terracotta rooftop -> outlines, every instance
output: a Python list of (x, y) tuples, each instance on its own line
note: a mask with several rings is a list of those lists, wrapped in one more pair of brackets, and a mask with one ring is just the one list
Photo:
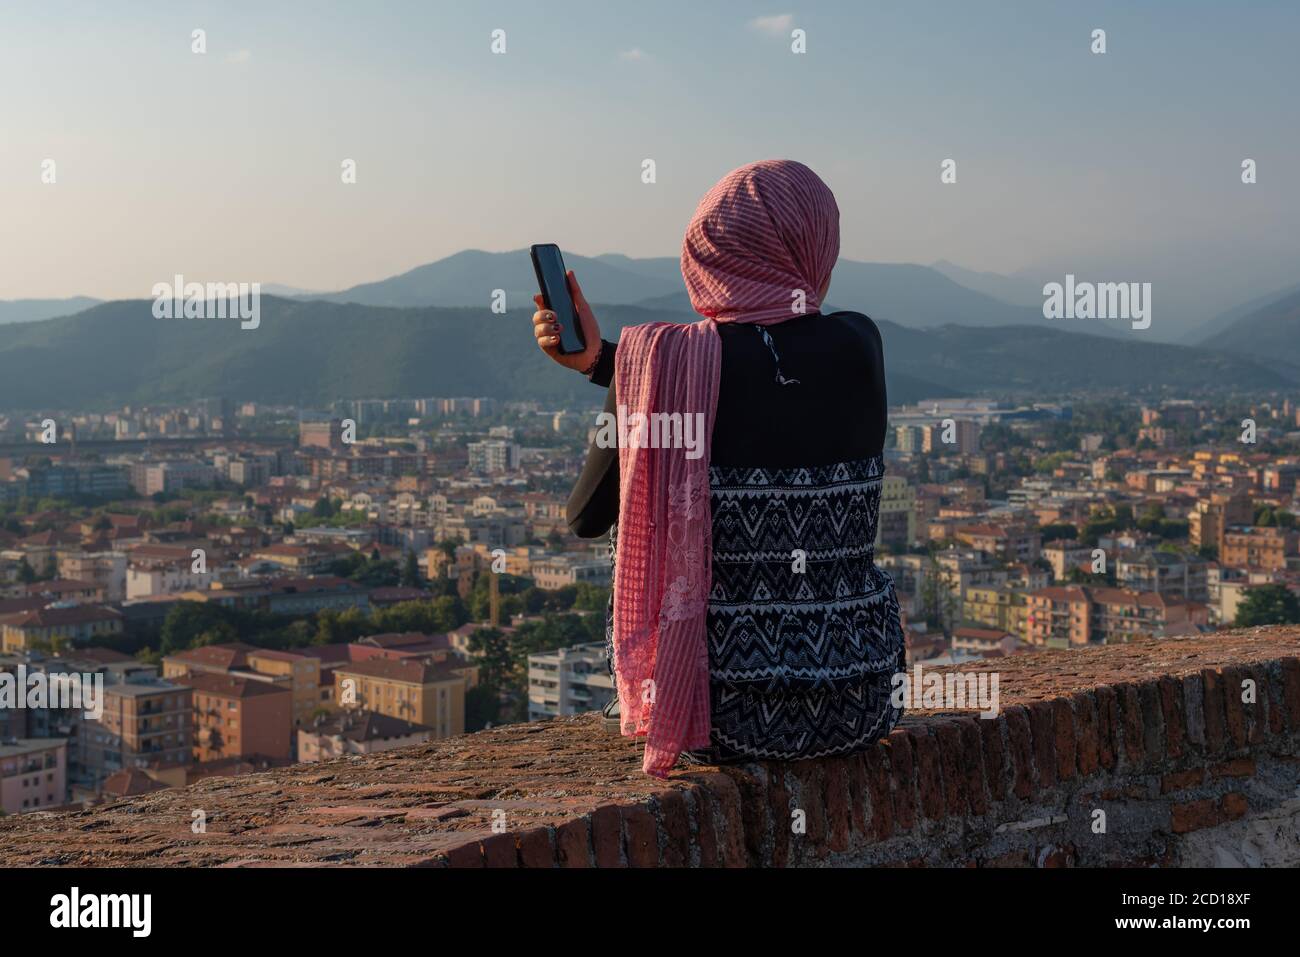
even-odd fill
[[(1002, 706), (994, 719), (981, 720), (970, 711), (912, 711), (886, 739), (861, 754), (783, 764), (764, 762), (720, 768), (679, 768), (664, 782), (641, 773), (639, 744), (604, 731), (597, 714), (508, 726), (393, 751), (208, 780), (78, 812), (24, 814), (0, 819), (0, 842), (10, 866), (86, 865), (105, 866), (712, 866), (1138, 866), (1230, 863), (1300, 865), (1296, 797), (1300, 765), (1300, 627), (1279, 627), (971, 662), (960, 674), (998, 673)], [(191, 832), (192, 810), (207, 813), (207, 833)], [(1101, 833), (1094, 827), (1100, 809), (1108, 822)]]

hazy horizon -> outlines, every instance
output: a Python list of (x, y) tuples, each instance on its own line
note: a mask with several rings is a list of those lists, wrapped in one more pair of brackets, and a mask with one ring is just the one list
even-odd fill
[[(1038, 282), (1072, 273), (1101, 281), (1145, 281), (1155, 286), (1155, 338), (1170, 338), (1226, 309), (1300, 281), (1300, 191), (1286, 172), (1300, 145), (1291, 98), (1300, 76), (1294, 52), (1300, 10), (1281, 3), (1228, 9), (1204, 3), (1099, 4), (1080, 11), (1061, 4), (1020, 4), (990, 12), (958, 3), (880, 9), (855, 3), (654, 5), (484, 3), (469, 9), (400, 2), (377, 7), (138, 3), (122, 10), (56, 1), (0, 9), (0, 83), (10, 93), (0, 163), (0, 202), (10, 226), (0, 239), (0, 298), (146, 298), (152, 284), (178, 273), (203, 281), (252, 281), (329, 292), (385, 278), (466, 249), (505, 252), (546, 240), (583, 255), (673, 256), (698, 197), (727, 170), (754, 159), (785, 155), (808, 163), (828, 181), (842, 207), (843, 257), (857, 261), (957, 265)], [(1258, 163), (1258, 183), (1242, 185), (1239, 166), (1246, 157)], [(791, 53), (790, 30), (806, 30), (807, 53)], [(1106, 29), (1107, 53), (1089, 52), (1094, 28)], [(957, 183), (940, 184), (940, 163), (957, 162)], [(207, 53), (191, 53), (191, 31), (206, 30)], [(506, 30), (506, 54), (491, 53), (494, 29)], [(357, 163), (356, 184), (340, 181), (345, 158)], [(640, 180), (645, 158), (656, 161), (656, 183)], [(46, 159), (56, 162), (56, 183), (41, 182)]]

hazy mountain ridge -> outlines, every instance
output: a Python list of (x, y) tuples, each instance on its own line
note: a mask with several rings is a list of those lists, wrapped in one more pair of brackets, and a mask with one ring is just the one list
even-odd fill
[(101, 302), (101, 300), (83, 296), (75, 296), (62, 299), (34, 299), (0, 300), (0, 325), (25, 322), (39, 321), (59, 316), (73, 315)]
[(1202, 343), (1200, 348), (1219, 351), (1249, 358), (1285, 374), (1300, 367), (1300, 286), (1289, 293), (1235, 319)]
[[(487, 395), (502, 398), (600, 404), (600, 390), (541, 356), (531, 333), (531, 307), (497, 315), (485, 307), (399, 309), (262, 296), (260, 328), (243, 330), (236, 319), (155, 319), (149, 299), (101, 304), (77, 315), (13, 327), (0, 337), (0, 408), (105, 408), (122, 404), (179, 401), (214, 395), (250, 400), (322, 405), (339, 398)], [(891, 404), (969, 392), (1057, 394), (1064, 390), (1129, 388), (1142, 383), (1203, 392), (1205, 382), (1222, 387), (1257, 388), (1297, 381), (1248, 358), (1199, 348), (1076, 334), (1041, 325), (978, 328), (950, 325), (919, 331), (881, 318)], [(604, 337), (616, 341), (623, 326), (655, 320), (680, 321), (690, 318), (680, 311), (602, 304), (597, 309)]]

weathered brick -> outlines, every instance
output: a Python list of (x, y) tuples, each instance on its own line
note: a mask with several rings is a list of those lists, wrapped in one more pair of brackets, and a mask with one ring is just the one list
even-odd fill
[(1072, 700), (1074, 713), (1077, 768), (1081, 776), (1086, 777), (1096, 772), (1099, 766), (1099, 734), (1097, 704), (1092, 694), (1087, 691), (1076, 693)]
[(1203, 707), (1207, 753), (1213, 755), (1224, 752), (1227, 740), (1225, 714), (1223, 680), (1220, 673), (1213, 669), (1204, 669), (1201, 673), (1203, 692)]
[(853, 836), (859, 839), (869, 834), (871, 805), (872, 800), (867, 779), (866, 754), (879, 749), (875, 745), (866, 752), (849, 756), (847, 767), (847, 779), (849, 795), (850, 828)]
[(1245, 816), (1249, 811), (1248, 801), (1245, 795), (1239, 792), (1227, 792), (1220, 800), (1219, 808), (1224, 820), (1237, 820)]
[(626, 840), (627, 859), (629, 867), (647, 868), (658, 867), (661, 863), (656, 822), (648, 807), (644, 805), (638, 804), (620, 808)]
[(984, 763), (981, 751), (981, 740), (979, 724), (989, 722), (974, 718), (963, 718), (956, 722), (961, 745), (960, 755), (965, 781), (965, 790), (972, 814), (983, 815), (987, 813), (989, 808), (984, 772)]
[(774, 768), (770, 771), (769, 786), (769, 804), (771, 815), (771, 843), (772, 867), (785, 867), (790, 862), (792, 839), (792, 798), (785, 782), (785, 770)]
[(685, 799), (681, 791), (676, 789), (668, 789), (660, 792), (655, 796), (658, 808), (658, 821), (664, 835), (662, 858), (663, 865), (669, 867), (685, 867), (691, 862), (692, 839), (689, 816)]
[(1254, 683), (1254, 702), (1244, 706), (1247, 729), (1247, 741), (1252, 746), (1263, 743), (1268, 733), (1270, 704), (1270, 697), (1267, 676), (1263, 668), (1256, 664), (1242, 669), (1243, 676)]
[(1019, 849), (1006, 852), (1002, 854), (985, 860), (982, 866), (996, 868), (1029, 868), (1033, 866), (1028, 850)]
[[(750, 862), (746, 846), (746, 832), (744, 795), (735, 777), (719, 770), (702, 775), (701, 791), (707, 795), (711, 803), (711, 819), (716, 830), (719, 863), (726, 867), (746, 867)], [(749, 806), (757, 812), (751, 815), (767, 820), (768, 810), (761, 800)]]
[(934, 728), (935, 737), (938, 743), (946, 812), (952, 816), (962, 816), (969, 812), (965, 775), (962, 768), (961, 756), (962, 744), (958, 730), (953, 722), (946, 721), (937, 724)]
[(1254, 777), (1257, 769), (1255, 759), (1250, 757), (1241, 757), (1209, 767), (1209, 771), (1212, 777), (1216, 778), (1231, 777)]
[(1159, 687), (1156, 681), (1141, 682), (1137, 687), (1142, 711), (1144, 752), (1146, 763), (1150, 765), (1163, 763), (1166, 759), (1166, 741)]
[[(722, 866), (715, 801), (710, 791), (697, 781), (697, 786), (687, 789), (683, 793), (691, 826), (692, 863), (702, 868), (716, 868)], [(694, 776), (683, 776), (683, 779), (696, 781)]]
[[(775, 854), (774, 839), (776, 829), (774, 789), (778, 786), (772, 773), (732, 766), (726, 766), (719, 770), (734, 783), (738, 792), (743, 825), (742, 834), (747, 859), (752, 866), (764, 866), (772, 861), (768, 853)], [(788, 821), (788, 807), (784, 813)]]
[(1223, 668), (1223, 694), (1225, 714), (1225, 724), (1228, 734), (1229, 747), (1235, 749), (1245, 748), (1247, 742), (1247, 717), (1245, 712), (1246, 706), (1243, 701), (1244, 683), (1247, 677), (1238, 667)]
[(1034, 764), (1038, 785), (1043, 788), (1051, 788), (1057, 784), (1055, 744), (1056, 730), (1053, 703), (1049, 700), (1032, 701), (1028, 707), (1034, 750)]
[(825, 764), (825, 803), (827, 826), (827, 845), (831, 851), (842, 852), (849, 848), (850, 810), (848, 760), (842, 757), (828, 760)]
[(487, 868), (518, 867), (518, 857), (517, 838), (515, 834), (507, 832), (486, 837), (482, 842), (483, 855)]
[(791, 775), (797, 784), (798, 791), (795, 796), (796, 808), (804, 812), (804, 825), (806, 829), (805, 834), (792, 834), (792, 851), (797, 850), (802, 861), (810, 857), (821, 858), (827, 853), (827, 835), (828, 829), (824, 793), (824, 773), (823, 762), (808, 760), (794, 762), (790, 766)]
[(445, 855), (449, 866), (456, 868), (484, 868), (485, 864), (480, 841), (471, 841), (448, 850)]
[[(915, 770), (914, 751), (911, 739), (907, 732), (895, 730), (888, 737), (888, 752), (879, 756), (882, 763), (887, 762), (890, 772), (892, 789), (893, 818), (900, 830), (910, 830), (915, 826), (918, 809), (917, 787), (915, 781)], [(878, 824), (875, 833), (881, 833)]]
[(942, 787), (939, 747), (935, 738), (923, 730), (912, 733), (912, 745), (917, 761), (917, 780), (921, 811), (932, 820), (940, 820), (944, 815), (945, 802)]
[(1169, 758), (1178, 759), (1183, 755), (1186, 731), (1185, 709), (1182, 697), (1182, 682), (1168, 676), (1162, 676), (1158, 682), (1162, 716), (1165, 734), (1165, 753)]
[(1068, 781), (1076, 777), (1076, 736), (1075, 721), (1070, 699), (1059, 696), (1051, 701), (1052, 706), (1054, 733), (1054, 740), (1057, 762), (1057, 778), (1061, 781)]
[(1116, 765), (1118, 748), (1121, 744), (1119, 733), (1119, 708), (1118, 701), (1114, 688), (1108, 685), (1100, 685), (1093, 692), (1097, 707), (1097, 723), (1098, 761), (1101, 767), (1107, 770), (1113, 769)]
[(1143, 738), (1143, 721), (1141, 704), (1137, 686), (1127, 682), (1115, 686), (1120, 714), (1120, 725), (1122, 733), (1124, 765), (1131, 767), (1145, 764), (1145, 746)]
[(591, 815), (591, 832), (596, 866), (602, 868), (614, 868), (624, 866), (624, 858), (622, 848), (622, 819), (617, 805), (608, 804), (596, 808)]
[[(873, 838), (877, 841), (887, 840), (892, 834), (894, 827), (894, 794), (891, 788), (890, 770), (886, 765), (886, 755), (884, 749), (876, 746), (866, 750), (863, 755), (864, 776), (870, 803), (870, 824)], [(908, 806), (914, 823), (914, 800)], [(891, 748), (890, 758), (898, 756), (898, 752)], [(910, 793), (911, 783), (909, 774), (906, 784)], [(910, 756), (910, 746), (905, 743)]]
[(1293, 734), (1300, 730), (1300, 658), (1288, 657), (1281, 660), (1283, 699), (1287, 716), (1287, 728)]
[(553, 868), (555, 864), (555, 851), (552, 834), (549, 828), (542, 827), (528, 830), (520, 834), (518, 840), (518, 854), (520, 866), (528, 868)]
[(1205, 771), (1202, 767), (1188, 770), (1168, 773), (1161, 777), (1160, 788), (1162, 794), (1197, 786), (1203, 783), (1205, 779)]
[(1186, 675), (1181, 679), (1183, 698), (1186, 740), (1189, 750), (1204, 753), (1206, 749), (1204, 707), (1204, 692), (1201, 674)]
[(579, 817), (556, 827), (556, 856), (559, 866), (567, 868), (586, 868), (592, 866), (592, 853), (590, 843), (590, 823), (587, 817)]
[(1211, 798), (1174, 805), (1171, 809), (1171, 830), (1175, 833), (1184, 833), (1221, 824), (1222, 816), (1219, 808)]
[(1005, 719), (1002, 714), (990, 719), (980, 719), (977, 723), (980, 736), (985, 778), (993, 801), (1003, 801), (1006, 791), (1006, 764), (1004, 756), (1005, 750), (1003, 738)]
[(1033, 748), (1029, 714), (1027, 709), (1019, 705), (1005, 709), (1004, 713), (1009, 747), (1007, 754), (1013, 770), (1013, 793), (1022, 800), (1027, 799), (1033, 794)]

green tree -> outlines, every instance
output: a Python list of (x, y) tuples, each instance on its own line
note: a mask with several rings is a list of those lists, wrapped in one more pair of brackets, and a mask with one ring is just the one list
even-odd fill
[(1283, 585), (1266, 585), (1249, 590), (1238, 608), (1234, 626), (1245, 627), (1272, 624), (1300, 624), (1300, 599)]
[(413, 550), (407, 550), (405, 557), (400, 580), (401, 585), (408, 587), (418, 587), (421, 582), (417, 556)]

